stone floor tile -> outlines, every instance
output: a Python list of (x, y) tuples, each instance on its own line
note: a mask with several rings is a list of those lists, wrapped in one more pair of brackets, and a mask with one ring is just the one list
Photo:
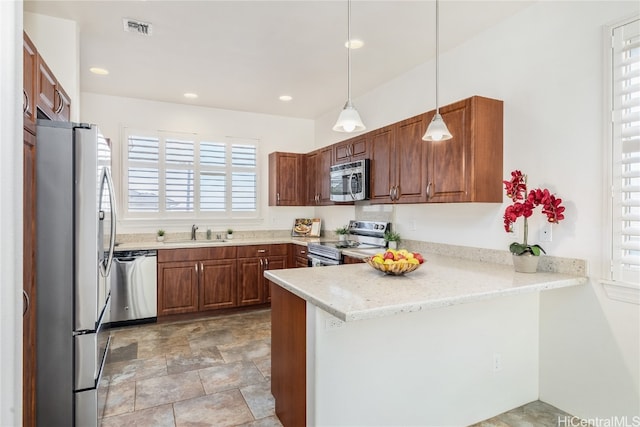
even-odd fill
[(204, 395), (204, 390), (199, 378), (197, 370), (184, 373), (164, 376), (163, 377), (151, 378), (136, 382), (136, 396), (135, 411), (142, 409), (180, 401)]
[(233, 344), (229, 345), (222, 345), (218, 347), (224, 359), (228, 363), (243, 360), (248, 360), (259, 359), (270, 356), (271, 345), (270, 344), (270, 340), (261, 340), (257, 341), (253, 341), (238, 345)]
[(269, 417), (263, 418), (244, 424), (239, 425), (236, 427), (282, 427), (280, 420), (275, 415)]
[(101, 426), (106, 427), (175, 427), (173, 408), (172, 404), (168, 404), (143, 410), (141, 410), (121, 415), (103, 418)]
[(189, 427), (214, 426), (219, 427), (230, 426), (234, 426), (248, 422), (253, 420), (253, 417), (240, 393), (237, 389), (230, 390), (191, 399), (175, 403), (174, 407), (176, 423), (176, 427)]
[(275, 415), (275, 400), (271, 393), (271, 386), (270, 382), (264, 382), (262, 383), (254, 384), (240, 388), (242, 394), (253, 415), (257, 419), (264, 418), (270, 416)]
[(179, 355), (167, 355), (167, 370), (168, 374), (173, 374), (202, 369), (225, 362), (216, 346), (212, 348), (201, 349), (187, 355), (177, 354)]
[(190, 335), (188, 339), (188, 343), (191, 349), (195, 350), (214, 347), (219, 345), (230, 344), (234, 342), (234, 337), (230, 329), (226, 328), (224, 329), (208, 331)]
[(167, 375), (167, 368), (165, 356), (162, 355), (148, 359), (136, 359), (136, 360), (111, 363), (105, 365), (105, 375), (108, 376), (110, 384), (118, 384), (129, 381), (135, 381)]
[(135, 395), (135, 382), (123, 382), (125, 383), (110, 385), (109, 388), (105, 405), (104, 416), (121, 415), (119, 414), (129, 413), (134, 411)]
[(271, 376), (271, 358), (270, 356), (258, 359), (254, 359), (253, 362), (265, 378), (265, 379), (270, 380)]
[(237, 362), (218, 365), (212, 367), (199, 370), (198, 373), (206, 394), (211, 394), (226, 390), (245, 386), (258, 383), (266, 382), (263, 376), (253, 363), (249, 362)]

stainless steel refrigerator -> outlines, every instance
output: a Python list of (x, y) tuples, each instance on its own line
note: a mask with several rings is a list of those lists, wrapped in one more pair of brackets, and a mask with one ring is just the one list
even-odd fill
[(99, 154), (100, 146), (97, 126), (91, 125), (39, 120), (37, 127), (37, 295), (37, 330), (36, 417), (38, 426), (69, 426), (86, 427), (97, 426), (102, 416), (107, 386), (100, 380), (109, 345), (110, 282), (109, 277), (114, 250), (116, 221), (113, 187), (108, 165), (100, 167)]

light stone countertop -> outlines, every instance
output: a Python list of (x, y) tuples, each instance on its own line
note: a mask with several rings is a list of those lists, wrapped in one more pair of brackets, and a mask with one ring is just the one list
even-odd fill
[(532, 274), (514, 272), (513, 266), (483, 262), (432, 254), (419, 269), (402, 276), (386, 275), (365, 264), (356, 264), (304, 269), (271, 270), (264, 273), (266, 278), (325, 311), (344, 321), (362, 320), (479, 301), (497, 297), (541, 291), (586, 284), (589, 279), (585, 276), (546, 272), (540, 272)]
[(119, 251), (163, 249), (180, 249), (210, 247), (240, 246), (253, 245), (276, 244), (284, 244), (291, 243), (306, 246), (308, 242), (316, 242), (322, 240), (318, 238), (275, 237), (258, 237), (254, 238), (233, 239), (221, 241), (201, 239), (194, 241), (186, 239), (167, 240), (163, 242), (151, 241), (124, 242), (119, 244), (115, 247), (115, 251)]

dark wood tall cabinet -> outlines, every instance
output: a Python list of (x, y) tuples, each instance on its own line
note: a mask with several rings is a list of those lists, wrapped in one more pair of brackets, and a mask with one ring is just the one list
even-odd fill
[(23, 112), (23, 302), (23, 370), (22, 374), (23, 386), (23, 427), (31, 427), (36, 425), (36, 377), (37, 373), (36, 346), (36, 329), (37, 325), (36, 310), (37, 302), (36, 287), (36, 258), (37, 254), (36, 231), (36, 164), (37, 148), (36, 121), (39, 116), (59, 121), (69, 121), (71, 102), (68, 96), (38, 52), (34, 44), (27, 35), (23, 32), (23, 92), (22, 96)]

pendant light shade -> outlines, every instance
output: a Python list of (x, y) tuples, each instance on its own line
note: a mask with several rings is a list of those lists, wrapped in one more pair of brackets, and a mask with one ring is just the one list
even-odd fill
[(353, 105), (349, 99), (345, 105), (339, 116), (337, 121), (333, 128), (334, 131), (343, 132), (355, 132), (362, 131), (366, 129), (362, 121), (358, 112)]
[(348, 32), (347, 36), (348, 62), (348, 98), (340, 114), (336, 123), (332, 129), (338, 132), (346, 132), (346, 133), (362, 131), (366, 129), (362, 121), (358, 112), (354, 106), (351, 99), (351, 51), (352, 47), (351, 42), (351, 33), (350, 29), (351, 25), (351, 0), (348, 0)]
[(439, 87), (439, 1), (436, 0), (436, 79), (436, 113), (433, 118), (428, 127), (425, 134), (422, 139), (426, 141), (439, 141), (451, 139), (452, 135), (448, 129), (444, 121), (439, 113), (438, 91)]

